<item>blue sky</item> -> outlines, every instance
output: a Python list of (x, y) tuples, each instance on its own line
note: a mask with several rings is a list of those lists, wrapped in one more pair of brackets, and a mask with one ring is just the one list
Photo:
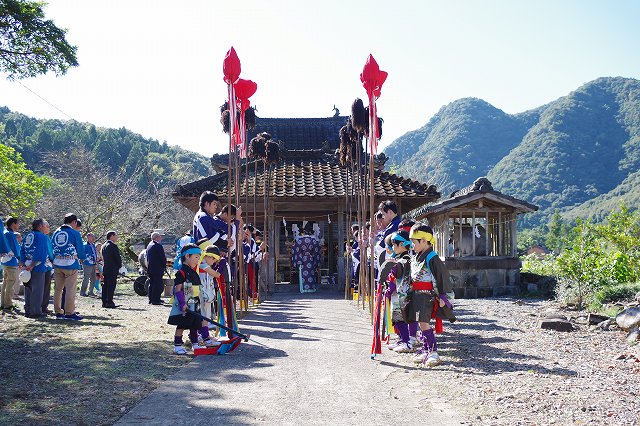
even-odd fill
[(0, 74), (0, 105), (39, 118), (72, 118), (105, 127), (125, 127), (140, 134), (209, 155), (226, 151), (227, 141), (220, 128), (218, 107), (225, 99), (226, 87), (222, 80), (222, 61), (229, 46), (235, 46), (242, 63), (242, 77), (254, 80), (259, 88), (252, 100), (262, 117), (330, 117), (334, 103), (346, 116), (354, 98), (366, 96), (358, 78), (369, 52), (389, 75), (378, 104), (379, 115), (385, 118), (382, 148), (406, 132), (423, 126), (443, 105), (463, 97), (478, 97), (509, 113), (521, 112), (555, 100), (589, 81), (602, 76), (640, 77), (640, 25), (640, 1), (453, 1), (251, 1), (243, 2), (139, 0), (134, 1), (52, 0), (45, 10), (47, 17), (69, 30), (68, 41), (78, 46), (79, 66), (60, 78), (50, 75), (25, 80), (21, 82), (50, 103), (44, 101), (16, 82), (7, 82)]

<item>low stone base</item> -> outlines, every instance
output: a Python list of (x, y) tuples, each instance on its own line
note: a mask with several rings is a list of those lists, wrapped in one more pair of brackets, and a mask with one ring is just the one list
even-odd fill
[(455, 296), (457, 298), (484, 298), (489, 297), (512, 296), (520, 294), (520, 261), (516, 258), (494, 258), (490, 257), (474, 258), (468, 257), (466, 258), (448, 258), (444, 261), (452, 278)]

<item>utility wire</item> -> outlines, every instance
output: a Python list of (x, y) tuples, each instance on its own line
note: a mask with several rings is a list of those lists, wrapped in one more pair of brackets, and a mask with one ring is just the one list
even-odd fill
[(75, 120), (74, 118), (69, 115), (40, 95), (20, 81), (17, 81), (17, 83), (36, 96), (53, 108), (61, 113), (71, 120)]

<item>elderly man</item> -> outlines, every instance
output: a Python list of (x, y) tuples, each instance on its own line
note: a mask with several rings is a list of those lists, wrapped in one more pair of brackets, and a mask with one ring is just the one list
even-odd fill
[(163, 279), (162, 279), (166, 266), (166, 256), (161, 242), (164, 235), (161, 230), (155, 230), (151, 235), (151, 241), (147, 247), (146, 251), (147, 259), (147, 270), (150, 282), (148, 295), (150, 304), (155, 305), (162, 305), (164, 304), (161, 298), (163, 288)]
[[(86, 257), (85, 261), (83, 263), (83, 280), (81, 286), (81, 296), (94, 296), (94, 288), (93, 284), (96, 276), (97, 253), (95, 245), (95, 235), (90, 232), (87, 236), (87, 240), (84, 246)], [(89, 289), (89, 293), (87, 295), (87, 288)]]
[(118, 236), (115, 231), (109, 231), (107, 234), (107, 241), (102, 248), (101, 251), (104, 263), (103, 270), (103, 276), (102, 307), (112, 309), (117, 307), (113, 301), (115, 291), (117, 282), (117, 276), (123, 265), (120, 251), (117, 245)]

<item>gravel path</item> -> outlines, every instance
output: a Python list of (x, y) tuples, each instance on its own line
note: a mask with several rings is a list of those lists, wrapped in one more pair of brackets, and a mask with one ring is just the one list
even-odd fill
[[(558, 303), (547, 301), (525, 302), (507, 299), (456, 300), (456, 311), (460, 321), (452, 325), (446, 324), (439, 351), (445, 362), (429, 371), (423, 371), (413, 377), (425, 386), (437, 383), (442, 387), (445, 398), (453, 402), (471, 424), (508, 425), (540, 425), (544, 424), (577, 425), (585, 424), (640, 425), (640, 363), (631, 353), (640, 358), (639, 348), (629, 348), (625, 341), (625, 333), (619, 331), (591, 332), (586, 323), (586, 314), (560, 310)], [(560, 313), (572, 318), (578, 331), (562, 332), (542, 330), (537, 327), (538, 320), (550, 313)], [(406, 363), (401, 354), (399, 362)]]
[(398, 357), (389, 351), (377, 361), (370, 360), (371, 333), (368, 318), (353, 302), (336, 299), (324, 299), (320, 296), (289, 295), (275, 297), (262, 304), (241, 322), (241, 329), (251, 334), (252, 342), (242, 344), (235, 352), (222, 356), (199, 356), (123, 417), (117, 424), (175, 424), (181, 420), (189, 423), (256, 424), (380, 424), (402, 419), (402, 425), (448, 425), (461, 424), (457, 414), (445, 398), (439, 397), (428, 388), (417, 386), (421, 371), (395, 363)]

